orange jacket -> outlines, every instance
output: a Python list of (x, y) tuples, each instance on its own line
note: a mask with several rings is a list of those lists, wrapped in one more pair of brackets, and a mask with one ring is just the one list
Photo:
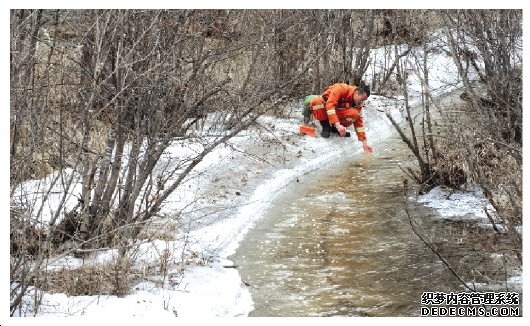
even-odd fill
[[(365, 129), (361, 114), (362, 107), (354, 102), (353, 96), (357, 87), (348, 85), (343, 83), (336, 83), (327, 88), (322, 96), (326, 102), (326, 111), (330, 125), (345, 119), (352, 122), (346, 125), (347, 127), (353, 123), (359, 140), (361, 141), (366, 140)], [(337, 114), (337, 110), (339, 110), (339, 114)]]

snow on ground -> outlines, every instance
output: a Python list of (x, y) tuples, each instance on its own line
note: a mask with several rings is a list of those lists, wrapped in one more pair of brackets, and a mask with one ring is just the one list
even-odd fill
[(484, 210), (485, 208), (490, 215), (495, 215), (495, 211), (493, 207), (487, 200), (479, 186), (475, 185), (467, 185), (467, 189), (458, 191), (450, 190), (452, 191), (446, 190), (439, 186), (433, 189), (428, 193), (420, 196), (418, 202), (422, 203), (437, 210), (441, 217), (446, 218), (455, 218), (459, 219), (466, 218), (480, 220), (481, 224), (485, 226), (489, 226), (491, 225)]
[[(258, 121), (261, 127), (240, 137), (235, 137), (228, 146), (222, 146), (210, 153), (178, 191), (177, 190), (161, 212), (171, 217), (171, 212), (185, 209), (174, 239), (157, 240), (143, 244), (139, 247), (136, 255), (139, 264), (149, 265), (160, 261), (163, 250), (168, 250), (177, 263), (182, 256), (195, 261), (185, 268), (183, 276), (178, 269), (169, 271), (169, 277), (178, 277), (173, 284), (160, 287), (150, 280), (135, 286), (133, 292), (123, 298), (112, 296), (68, 296), (64, 294), (45, 293), (37, 316), (77, 316), (102, 318), (107, 314), (120, 317), (181, 316), (246, 316), (253, 308), (250, 293), (242, 282), (236, 269), (229, 268), (233, 263), (226, 258), (234, 253), (245, 234), (266, 208), (270, 201), (288, 185), (331, 160), (347, 159), (362, 149), (356, 138), (314, 138), (297, 134), (300, 118), (282, 119), (264, 115)], [(389, 124), (366, 123), (370, 134), (373, 128), (375, 142), (390, 132)], [(66, 257), (50, 264), (49, 269), (58, 269), (64, 266), (74, 267), (81, 266), (82, 262), (72, 257)], [(112, 260), (117, 252), (109, 251), (94, 257), (93, 264), (105, 264)], [(176, 154), (182, 144), (176, 144), (167, 151)], [(172, 221), (160, 220), (161, 226), (168, 227)], [(32, 315), (30, 306), (20, 315)], [(293, 116), (300, 116), (301, 108), (296, 108)], [(217, 212), (207, 209), (213, 207), (225, 208)], [(372, 114), (383, 118), (382, 113), (373, 110)], [(32, 181), (23, 187), (35, 186), (36, 181)]]
[[(209, 154), (194, 174), (170, 200), (163, 210), (169, 217), (172, 210), (179, 211), (185, 206), (187, 212), (185, 221), (180, 220), (173, 239), (158, 240), (142, 244), (137, 251), (138, 265), (149, 266), (160, 262), (164, 249), (170, 252), (177, 266), (181, 256), (195, 261), (184, 268), (184, 274), (176, 267), (168, 272), (168, 281), (161, 287), (151, 280), (136, 285), (131, 293), (122, 298), (104, 295), (96, 296), (68, 296), (64, 294), (45, 293), (37, 316), (73, 316), (102, 319), (109, 316), (124, 318), (143, 317), (188, 317), (245, 316), (254, 308), (251, 295), (228, 257), (234, 253), (246, 233), (260, 217), (275, 196), (279, 195), (285, 187), (331, 160), (351, 159), (352, 155), (361, 151), (360, 143), (355, 139), (335, 138), (327, 139), (297, 135), (299, 118), (281, 119), (264, 115), (258, 122), (269, 129), (274, 126), (274, 135), (266, 132), (258, 137), (250, 133), (243, 137), (236, 137), (229, 143), (240, 150), (236, 151), (224, 146)], [(476, 194), (451, 194), (450, 203), (446, 202), (448, 195), (439, 188), (419, 199), (429, 205), (437, 205), (451, 213), (474, 212), (484, 201)], [(383, 114), (368, 106), (365, 115), (368, 137), (376, 149), (377, 142), (390, 134), (391, 126), (384, 119)], [(82, 262), (71, 256), (51, 264), (50, 269), (66, 265), (71, 267), (80, 266)], [(109, 251), (94, 257), (95, 263), (104, 264), (110, 262), (117, 252)], [(202, 212), (208, 205), (226, 208), (218, 212)], [(242, 153), (257, 148), (262, 148), (253, 157)], [(171, 221), (161, 220), (162, 227), (171, 226)], [(373, 98), (374, 105), (386, 99)], [(32, 315), (28, 308), (26, 314)]]
[[(40, 223), (46, 224), (55, 216), (57, 204), (65, 197), (65, 207), (71, 209), (77, 204), (79, 199), (76, 195), (81, 194), (82, 190), (81, 183), (82, 176), (81, 176), (70, 168), (60, 171), (56, 171), (44, 178), (39, 180), (30, 180), (20, 185), (15, 191), (12, 197), (14, 203), (27, 208), (32, 216), (40, 216)], [(71, 177), (73, 185), (69, 192), (64, 195), (65, 184), (68, 184)], [(41, 214), (37, 213), (42, 210)]]
[[(498, 229), (504, 230), (505, 226), (496, 219), (496, 212), (493, 206), (489, 202), (478, 185), (474, 184), (466, 184), (462, 190), (454, 190), (444, 189), (439, 186), (434, 188), (430, 192), (420, 196), (416, 199), (412, 198), (408, 199), (416, 200), (428, 207), (436, 209), (439, 218), (455, 220), (474, 220), (478, 222), (478, 226), (487, 229), (494, 229), (484, 210), (493, 218)], [(518, 274), (509, 278), (504, 282), (493, 283), (495, 282), (485, 283), (468, 282), (467, 285), (477, 291), (497, 291), (501, 292), (506, 290), (523, 292), (522, 274)], [(491, 254), (492, 258), (498, 259), (503, 262), (504, 256), (500, 254)], [(522, 226), (519, 226), (515, 229), (522, 235)], [(522, 272), (518, 269), (511, 271), (515, 273)], [(499, 265), (504, 265), (499, 262)]]
[[(457, 69), (453, 60), (448, 54), (450, 49), (445, 45), (441, 45), (446, 43), (444, 34), (439, 31), (432, 34), (431, 42), (427, 44), (428, 48), (432, 49), (427, 55), (427, 59), (429, 90), (432, 96), (437, 96), (451, 91), (458, 87), (462, 86), (462, 82), (456, 73)], [(411, 97), (409, 100), (412, 107), (420, 103), (422, 91), (421, 80), (425, 78), (422, 70), (417, 68), (416, 65), (423, 66), (424, 54), (423, 50), (413, 47), (407, 67), (407, 71), (409, 75), (407, 86)], [(370, 54), (370, 60), (375, 64), (367, 72), (365, 78), (370, 81), (375, 75), (382, 76), (386, 73), (385, 69), (391, 66), (396, 57), (394, 45), (373, 49)], [(396, 50), (399, 54), (403, 53), (408, 49), (409, 45), (399, 45)], [(474, 76), (470, 75), (471, 79)]]
[[(206, 156), (185, 182), (168, 200), (161, 213), (164, 217), (154, 221), (153, 226), (158, 225), (163, 236), (139, 246), (135, 254), (138, 268), (148, 268), (168, 258), (170, 267), (161, 283), (149, 278), (135, 286), (130, 294), (120, 298), (113, 296), (68, 296), (62, 293), (45, 293), (36, 316), (72, 316), (105, 319), (141, 317), (145, 318), (184, 317), (219, 317), (246, 316), (253, 308), (253, 302), (250, 294), (228, 257), (234, 253), (244, 236), (270, 204), (289, 184), (334, 160), (346, 160), (362, 150), (356, 138), (314, 138), (296, 133), (301, 120), (301, 103), (292, 108), (291, 117), (283, 118), (264, 116), (258, 119), (258, 125), (238, 135)], [(420, 197), (420, 202), (438, 209), (442, 215), (481, 215), (480, 211), (486, 204), (478, 192), (449, 194), (436, 187), (431, 193)], [(378, 142), (391, 134), (392, 128), (386, 117), (377, 108), (386, 107), (399, 122), (402, 100), (374, 95), (367, 101), (364, 113), (368, 139), (376, 151)], [(444, 93), (457, 86), (446, 55), (431, 55), (431, 64), (437, 69), (440, 80), (451, 81), (452, 88), (443, 88)], [(175, 143), (166, 152), (163, 158), (170, 165), (172, 156), (183, 155), (183, 150), (192, 151), (195, 145)], [(49, 269), (81, 266), (82, 262), (72, 257), (64, 257), (51, 263)], [(109, 250), (93, 258), (91, 264), (104, 264), (112, 260), (117, 252)], [(20, 315), (33, 315), (31, 300), (33, 292), (26, 297), (28, 304)], [(44, 206), (44, 219), (48, 221), (54, 207)], [(411, 88), (420, 91), (417, 78), (411, 78)], [(72, 194), (70, 205), (75, 205), (77, 198)], [(420, 102), (419, 97), (413, 97), (412, 104)], [(34, 180), (28, 187), (45, 181)], [(39, 208), (39, 197), (32, 199)]]

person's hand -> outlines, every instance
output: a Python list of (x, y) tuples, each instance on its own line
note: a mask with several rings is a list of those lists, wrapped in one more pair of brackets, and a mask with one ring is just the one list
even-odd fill
[(339, 123), (335, 124), (335, 126), (341, 137), (345, 137), (346, 135), (346, 128)]
[(366, 141), (363, 141), (363, 151), (368, 154), (372, 154), (373, 152), (373, 148), (369, 145), (368, 144)]

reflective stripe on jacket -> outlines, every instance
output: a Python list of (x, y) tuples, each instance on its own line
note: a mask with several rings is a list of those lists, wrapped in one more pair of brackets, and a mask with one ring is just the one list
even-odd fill
[(353, 97), (357, 87), (348, 85), (343, 83), (336, 83), (327, 88), (322, 97), (326, 102), (325, 106), (330, 124), (333, 124), (340, 121), (343, 126), (347, 127), (353, 123), (358, 138), (361, 142), (366, 139), (364, 125), (361, 114), (362, 107), (355, 104)]

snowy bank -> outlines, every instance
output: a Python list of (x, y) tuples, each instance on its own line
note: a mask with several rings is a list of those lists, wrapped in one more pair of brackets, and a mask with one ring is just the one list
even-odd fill
[(439, 186), (434, 188), (430, 192), (419, 197), (418, 202), (423, 204), (428, 207), (435, 208), (442, 218), (473, 219), (478, 220), (482, 223), (486, 224), (490, 224), (488, 219), (484, 210), (487, 210), (488, 214), (492, 215), (496, 213), (493, 207), (484, 196), (481, 189), (476, 185), (468, 185), (467, 189), (458, 191), (450, 190), (452, 191), (445, 190)]
[[(487, 215), (493, 218), (496, 227), (502, 230), (504, 229), (504, 225), (496, 219), (496, 211), (485, 196), (479, 185), (473, 184), (467, 184), (460, 190), (447, 190), (439, 186), (434, 188), (426, 194), (419, 196), (417, 201), (428, 207), (436, 209), (440, 218), (462, 220), (476, 220), (479, 226), (486, 228), (494, 228), (490, 220)], [(516, 229), (522, 235), (522, 226), (517, 226)]]
[[(234, 253), (246, 233), (261, 216), (275, 196), (279, 195), (285, 187), (312, 171), (320, 168), (330, 161), (349, 160), (362, 149), (356, 138), (314, 138), (297, 134), (301, 118), (282, 118), (264, 116), (257, 119), (259, 123), (208, 154), (187, 179), (168, 200), (162, 211), (162, 217), (152, 224), (173, 233), (173, 237), (157, 239), (140, 245), (135, 253), (137, 269), (148, 268), (167, 258), (170, 267), (162, 283), (149, 279), (136, 285), (128, 296), (121, 298), (106, 295), (92, 296), (68, 296), (63, 293), (45, 293), (36, 316), (77, 316), (100, 318), (106, 314), (122, 317), (178, 316), (185, 317), (245, 316), (254, 308), (250, 294), (232, 263), (226, 258)], [(368, 107), (365, 114), (368, 138), (373, 145), (390, 134), (391, 127), (382, 113)], [(85, 262), (69, 256), (50, 263), (49, 270), (59, 270), (63, 267), (78, 267), (84, 264), (107, 265), (116, 255), (116, 251), (106, 251)], [(168, 148), (166, 160), (181, 152), (182, 144), (177, 143)], [(32, 291), (26, 298), (28, 304), (20, 315), (34, 315), (31, 305)], [(20, 187), (27, 192), (42, 181), (34, 180)], [(301, 104), (292, 108), (291, 117), (301, 117)], [(50, 205), (42, 208), (47, 211), (44, 215), (47, 221), (54, 210)], [(373, 98), (374, 103), (386, 100)], [(179, 219), (172, 218), (178, 212)], [(72, 205), (77, 199), (74, 195)]]
[[(44, 292), (41, 305), (35, 314), (31, 303), (35, 295), (31, 291), (26, 297), (26, 305), (19, 316), (71, 316), (102, 319), (186, 317), (226, 317), (247, 316), (253, 308), (252, 296), (228, 257), (235, 252), (248, 230), (258, 221), (273, 199), (292, 183), (332, 161), (349, 160), (362, 150), (358, 139), (333, 137), (326, 139), (299, 135), (297, 131), (301, 120), (301, 103), (293, 106), (289, 118), (262, 116), (258, 123), (208, 154), (183, 183), (168, 199), (161, 210), (161, 217), (153, 221), (153, 226), (163, 235), (137, 247), (135, 254), (137, 269), (148, 269), (165, 261), (169, 269), (157, 279), (150, 277), (135, 285), (129, 294), (121, 298), (106, 295), (92, 296), (68, 296), (63, 293)], [(441, 216), (466, 215), (483, 218), (482, 207), (487, 207), (481, 194), (447, 193), (436, 187), (432, 192), (420, 198), (420, 202), (440, 210)], [(400, 109), (403, 105), (402, 99), (391, 99), (373, 94), (369, 99), (363, 112), (368, 140), (377, 152), (377, 143), (390, 135), (394, 131), (388, 120), (377, 108), (388, 108), (397, 121), (401, 121)], [(458, 86), (451, 60), (443, 53), (428, 59), (440, 80), (431, 80), (438, 92), (448, 92)], [(77, 267), (83, 264), (106, 264), (116, 256), (116, 251), (106, 251), (85, 262), (69, 256), (52, 263), (48, 268), (56, 270), (65, 267)], [(192, 152), (197, 145), (176, 142), (165, 153), (162, 164), (171, 164), (172, 157)], [(410, 86), (413, 91), (411, 104), (420, 103), (421, 87), (417, 78), (412, 76)], [(34, 180), (20, 188), (20, 193), (29, 194), (36, 185), (49, 186), (49, 180)], [(67, 198), (69, 207), (77, 204), (79, 188), (74, 188), (73, 194)], [(44, 223), (53, 215), (54, 206), (44, 206), (43, 211)], [(41, 194), (32, 199), (34, 207), (40, 207)]]

